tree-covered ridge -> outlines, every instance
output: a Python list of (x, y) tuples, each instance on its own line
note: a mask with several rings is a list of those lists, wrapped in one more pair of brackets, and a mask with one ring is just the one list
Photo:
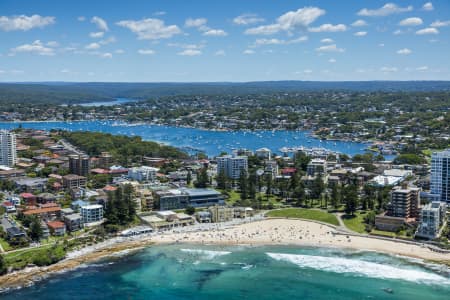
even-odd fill
[(100, 155), (103, 152), (109, 152), (113, 155), (114, 159), (126, 165), (136, 162), (141, 162), (143, 156), (151, 157), (174, 158), (186, 158), (187, 154), (172, 146), (162, 145), (155, 142), (147, 141), (143, 141), (142, 138), (137, 136), (131, 137), (120, 135), (114, 135), (106, 133), (94, 132), (70, 132), (64, 131), (60, 133), (62, 137), (92, 156)]

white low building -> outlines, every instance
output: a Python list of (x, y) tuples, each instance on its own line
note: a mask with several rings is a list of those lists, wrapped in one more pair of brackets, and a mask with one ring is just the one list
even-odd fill
[(134, 167), (129, 169), (128, 172), (128, 177), (133, 180), (135, 180), (141, 182), (151, 182), (156, 180), (156, 175), (159, 169), (152, 167), (144, 166), (140, 166), (142, 167)]

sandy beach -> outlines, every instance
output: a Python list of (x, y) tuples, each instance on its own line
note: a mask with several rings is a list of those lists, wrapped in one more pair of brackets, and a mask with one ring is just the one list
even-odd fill
[(188, 232), (184, 230), (155, 234), (125, 238), (114, 238), (99, 244), (68, 253), (67, 258), (52, 266), (29, 268), (11, 273), (1, 277), (0, 284), (0, 289), (16, 288), (22, 286), (31, 284), (51, 274), (73, 269), (83, 264), (95, 261), (122, 252), (137, 250), (143, 247), (153, 244), (183, 243), (200, 244), (213, 244), (230, 245), (234, 244), (259, 245), (289, 245), (327, 247), (346, 248), (359, 250), (376, 251), (388, 254), (406, 256), (431, 261), (450, 264), (450, 254), (435, 252), (425, 246), (375, 238), (349, 235), (340, 233), (333, 227), (310, 221), (291, 219), (267, 219), (233, 226), (227, 226), (219, 224), (213, 229), (202, 231), (194, 231)]

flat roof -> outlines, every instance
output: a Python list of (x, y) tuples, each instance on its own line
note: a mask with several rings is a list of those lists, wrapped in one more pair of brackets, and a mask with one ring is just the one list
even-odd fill
[(82, 209), (94, 209), (103, 208), (103, 206), (99, 204), (93, 204), (89, 205), (81, 206)]
[(194, 196), (211, 195), (220, 195), (220, 192), (217, 191), (213, 189), (203, 188), (197, 188), (199, 189), (191, 188), (183, 188), (185, 189), (181, 189), (190, 196)]

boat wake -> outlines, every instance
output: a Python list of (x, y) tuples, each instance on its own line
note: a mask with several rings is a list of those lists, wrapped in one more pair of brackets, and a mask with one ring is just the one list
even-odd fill
[(270, 257), (278, 261), (283, 261), (292, 263), (302, 268), (309, 268), (324, 271), (345, 274), (350, 274), (358, 276), (364, 276), (373, 278), (388, 279), (402, 280), (432, 284), (450, 284), (450, 280), (442, 276), (424, 271), (420, 270), (402, 268), (366, 261), (343, 258), (319, 256), (303, 255), (276, 253), (265, 253)]

